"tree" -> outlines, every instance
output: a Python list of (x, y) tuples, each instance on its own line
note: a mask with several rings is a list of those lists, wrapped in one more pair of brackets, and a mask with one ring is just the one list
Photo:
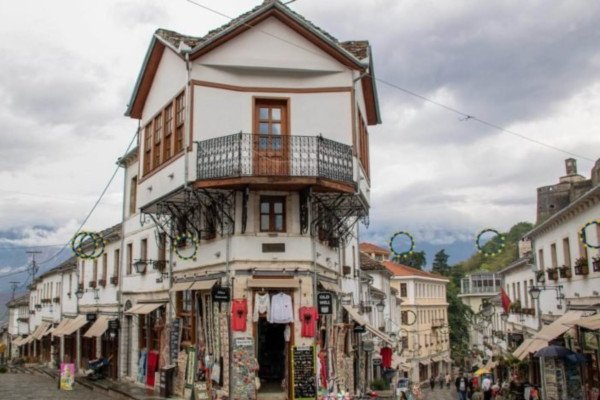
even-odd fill
[(406, 265), (418, 269), (422, 269), (426, 264), (426, 258), (424, 250), (419, 252), (413, 252), (402, 257), (394, 257), (394, 261), (400, 264)]
[(450, 342), (453, 359), (460, 360), (468, 356), (469, 350), (469, 335), (465, 332), (469, 332), (469, 328), (473, 313), (470, 307), (464, 304), (458, 296), (460, 293), (460, 281), (464, 275), (460, 265), (452, 267), (448, 267), (448, 273), (450, 276), (450, 281), (447, 286), (447, 300), (449, 304), (448, 309), (448, 319)]
[(448, 276), (450, 273), (450, 267), (447, 262), (449, 257), (445, 252), (445, 249), (442, 249), (435, 254), (434, 259), (432, 266), (432, 272), (445, 276)]

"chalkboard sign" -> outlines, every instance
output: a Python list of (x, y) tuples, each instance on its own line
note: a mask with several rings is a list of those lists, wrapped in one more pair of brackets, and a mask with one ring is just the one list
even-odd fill
[(332, 308), (333, 303), (332, 298), (332, 294), (323, 292), (317, 294), (318, 314), (321, 315), (327, 315), (332, 314)]
[(212, 290), (212, 301), (215, 302), (221, 303), (230, 301), (230, 289), (227, 287), (214, 286)]
[(315, 356), (315, 346), (294, 346), (292, 349), (292, 387), (293, 399), (297, 400), (306, 399), (316, 399), (317, 395), (316, 383)]
[(169, 342), (170, 348), (169, 346), (170, 351), (171, 363), (175, 363), (177, 361), (179, 354), (180, 342), (181, 334), (180, 336), (181, 328), (181, 319), (175, 319), (171, 322)]

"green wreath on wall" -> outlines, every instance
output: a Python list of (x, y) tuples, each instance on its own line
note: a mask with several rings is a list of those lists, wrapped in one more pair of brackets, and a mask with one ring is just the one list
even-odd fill
[(81, 259), (93, 260), (99, 258), (104, 252), (107, 242), (101, 235), (95, 232), (81, 231), (74, 235), (70, 242), (70, 248), (77, 257)]
[[(392, 253), (397, 257), (406, 257), (413, 253), (413, 251), (415, 247), (415, 242), (413, 237), (407, 232), (403, 231), (400, 231), (393, 234), (388, 243), (391, 253)], [(401, 252), (398, 251), (394, 248), (393, 243), (394, 239), (399, 236), (405, 236), (409, 239), (411, 244), (409, 249), (407, 251)]]
[[(506, 237), (498, 232), (497, 230), (488, 228), (481, 231), (477, 236), (475, 243), (479, 253), (488, 256), (494, 256), (499, 254), (505, 246)], [(486, 251), (480, 243), (482, 236), (487, 233), (494, 233), (501, 241), (498, 247), (495, 251)]]
[(595, 245), (588, 243), (586, 233), (586, 229), (590, 226), (596, 225), (600, 225), (600, 220), (595, 220), (587, 223), (582, 227), (579, 234), (580, 240), (585, 247), (596, 249), (600, 249), (600, 242), (596, 245)]
[[(196, 255), (198, 251), (199, 246), (199, 242), (197, 238), (189, 232), (184, 233), (180, 234), (175, 238), (175, 253), (179, 259), (184, 260), (190, 260), (197, 261)], [(180, 254), (180, 248), (185, 244), (186, 246), (188, 241), (192, 243), (193, 249), (192, 255), (187, 256)]]

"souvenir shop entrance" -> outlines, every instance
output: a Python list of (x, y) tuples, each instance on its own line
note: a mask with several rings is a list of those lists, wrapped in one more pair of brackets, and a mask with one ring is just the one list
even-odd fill
[(255, 323), (256, 357), (259, 366), (258, 375), (260, 382), (259, 394), (274, 393), (289, 393), (290, 347), (293, 343), (294, 315), (292, 297), (293, 292), (289, 290), (266, 290), (262, 289), (254, 292), (253, 319)]
[(257, 324), (257, 350), (259, 369), (259, 376), (261, 383), (260, 392), (281, 392), (286, 390), (286, 355), (288, 352), (284, 336), (284, 333), (287, 325), (271, 323), (265, 318), (260, 318)]

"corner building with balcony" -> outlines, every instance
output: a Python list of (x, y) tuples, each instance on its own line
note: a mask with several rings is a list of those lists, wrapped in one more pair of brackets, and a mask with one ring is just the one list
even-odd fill
[[(380, 123), (371, 51), (367, 41), (341, 42), (278, 1), (267, 1), (203, 37), (190, 37), (159, 28), (153, 36), (126, 114), (140, 121), (139, 151), (120, 160), (126, 171), (122, 282), (122, 299), (121, 374), (150, 384), (153, 373), (166, 365), (182, 363), (182, 353), (173, 350), (173, 342), (182, 350), (193, 347), (198, 361), (196, 378), (218, 397), (253, 398), (254, 372), (261, 380), (260, 399), (264, 392), (279, 393), (280, 398), (307, 397), (312, 387), (300, 369), (311, 356), (323, 387), (335, 376), (340, 388), (354, 393), (359, 372), (352, 350), (358, 339), (340, 301), (343, 276), (357, 276), (359, 266), (357, 223), (369, 219), (369, 150), (367, 126)], [(315, 324), (311, 313), (321, 292), (331, 294), (330, 314), (319, 315)], [(173, 320), (181, 325), (179, 340), (172, 341)]]

